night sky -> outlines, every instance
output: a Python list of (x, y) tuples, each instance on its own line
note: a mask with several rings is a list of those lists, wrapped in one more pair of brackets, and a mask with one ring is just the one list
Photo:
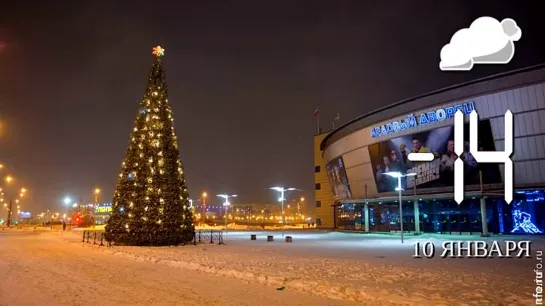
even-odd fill
[[(340, 112), (341, 123), (372, 110), (412, 96), (471, 79), (545, 62), (545, 30), (537, 1), (253, 1), (8, 1), (0, 6), (0, 162), (9, 169), (0, 170), (16, 177), (15, 187), (28, 187), (30, 197), (23, 202), (23, 209), (38, 213), (45, 208), (61, 209), (64, 196), (91, 201), (92, 188), (103, 188), (102, 201), (110, 202), (153, 58), (152, 47), (159, 44), (166, 49), (165, 66), (181, 153), (192, 198), (196, 198), (204, 189), (212, 195), (226, 192), (239, 194), (239, 203), (272, 203), (278, 197), (266, 188), (276, 185), (301, 188), (309, 203), (313, 203), (313, 137), (316, 127), (313, 111), (319, 104), (323, 129), (331, 128), (333, 117)], [(523, 31), (521, 40), (515, 43), (515, 58), (507, 65), (474, 67), (471, 72), (443, 72), (439, 70), (439, 51), (457, 30), (469, 26), (474, 19), (486, 15), (499, 19), (512, 17)]]

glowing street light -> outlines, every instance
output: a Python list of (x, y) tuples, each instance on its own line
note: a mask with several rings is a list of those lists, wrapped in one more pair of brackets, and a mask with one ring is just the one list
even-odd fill
[(219, 194), (218, 197), (224, 198), (225, 202), (223, 203), (225, 216), (225, 229), (227, 233), (228, 222), (227, 224), (227, 222), (228, 214), (227, 216), (228, 207), (231, 205), (229, 201), (229, 198), (233, 198), (238, 196), (235, 194), (231, 195), (227, 194)]
[(65, 207), (65, 212), (67, 212), (68, 208), (68, 206), (72, 203), (72, 199), (69, 197), (65, 197), (63, 201), (64, 201)]
[(293, 188), (273, 187), (269, 188), (272, 190), (274, 190), (280, 192), (281, 197), (280, 195), (279, 201), (281, 202), (282, 212), (282, 237), (284, 237), (284, 231), (285, 219), (284, 206), (285, 200), (284, 193), (287, 191), (294, 191), (299, 189)]
[(102, 191), (98, 188), (95, 188), (93, 192), (94, 196), (94, 204), (97, 205), (98, 203), (98, 197), (101, 192)]
[(401, 243), (405, 242), (404, 241), (403, 230), (403, 225), (402, 204), (402, 191), (401, 178), (405, 177), (414, 176), (417, 174), (415, 173), (409, 173), (403, 174), (400, 172), (387, 172), (383, 174), (385, 174), (392, 177), (397, 178), (398, 182), (398, 186), (395, 190), (399, 191), (399, 201), (400, 221), (401, 239)]
[(8, 184), (12, 182), (11, 181), (14, 179), (12, 177), (8, 175), (5, 179), (5, 180)]
[(202, 200), (202, 221), (203, 225), (205, 223), (206, 207), (206, 203), (207, 193), (205, 192), (203, 192), (201, 196)]

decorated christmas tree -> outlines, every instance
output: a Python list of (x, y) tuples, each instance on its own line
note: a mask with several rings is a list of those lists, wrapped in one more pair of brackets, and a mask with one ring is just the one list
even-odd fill
[(155, 58), (149, 74), (147, 87), (136, 118), (126, 154), (118, 179), (114, 196), (111, 215), (106, 227), (106, 239), (116, 244), (131, 245), (176, 245), (192, 241), (194, 233), (193, 218), (189, 205), (189, 198), (174, 127), (172, 110), (169, 104), (165, 72), (163, 67), (164, 49), (158, 46), (152, 49)]

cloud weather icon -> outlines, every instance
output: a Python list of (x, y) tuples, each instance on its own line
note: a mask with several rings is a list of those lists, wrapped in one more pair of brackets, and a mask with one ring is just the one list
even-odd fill
[(490, 17), (481, 17), (472, 22), (469, 28), (465, 28), (458, 31), (452, 36), (450, 43), (445, 45), (441, 50), (440, 55), (441, 61), (439, 66), (442, 71), (468, 71), (472, 69), (474, 64), (508, 64), (513, 57), (515, 52), (514, 41), (520, 40), (522, 32), (513, 19), (509, 18), (504, 19), (500, 22), (494, 18)]

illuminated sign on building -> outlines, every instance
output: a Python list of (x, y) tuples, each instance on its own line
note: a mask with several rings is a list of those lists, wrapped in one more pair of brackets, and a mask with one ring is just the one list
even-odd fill
[(454, 115), (458, 110), (462, 110), (465, 115), (469, 115), (475, 108), (473, 102), (470, 102), (450, 107), (437, 109), (437, 110), (421, 114), (417, 116), (413, 114), (408, 115), (404, 120), (394, 121), (381, 126), (378, 126), (371, 129), (371, 137), (373, 138), (390, 134), (414, 128), (415, 127), (443, 121), (454, 117)]
[(32, 217), (31, 213), (29, 212), (20, 212), (19, 214), (19, 218), (22, 219), (31, 219)]
[(95, 213), (110, 213), (112, 211), (112, 207), (110, 206), (98, 206), (96, 207), (95, 208)]

